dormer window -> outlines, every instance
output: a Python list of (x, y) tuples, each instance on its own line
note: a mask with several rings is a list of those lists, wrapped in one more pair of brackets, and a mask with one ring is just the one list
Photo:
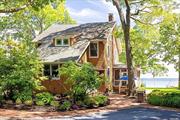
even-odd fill
[(69, 46), (69, 39), (65, 38), (61, 39), (63, 38), (56, 38), (55, 41), (55, 46)]

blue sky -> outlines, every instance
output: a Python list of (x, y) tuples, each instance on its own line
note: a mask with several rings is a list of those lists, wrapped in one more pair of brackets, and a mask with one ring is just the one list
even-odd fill
[(113, 13), (116, 20), (117, 22), (118, 18), (116, 8), (113, 6), (111, 2), (107, 2), (104, 0), (67, 0), (66, 2), (66, 6), (68, 9), (72, 18), (74, 18), (80, 25), (80, 23), (97, 22), (107, 21), (108, 15), (108, 13)]
[[(118, 23), (119, 21), (119, 19), (118, 14), (116, 9), (112, 4), (111, 2), (106, 2), (106, 0), (66, 0), (66, 6), (69, 11), (71, 17), (75, 19), (76, 20), (78, 24), (84, 23), (97, 22), (103, 22), (108, 21), (108, 13), (113, 13), (114, 17), (114, 18)], [(176, 78), (178, 77), (178, 73), (175, 70), (173, 65), (168, 65), (169, 72), (168, 72), (166, 77), (174, 78), (175, 76)], [(152, 75), (150, 74), (144, 74), (146, 75), (142, 75), (142, 77), (152, 77)], [(160, 76), (163, 77), (165, 76)]]

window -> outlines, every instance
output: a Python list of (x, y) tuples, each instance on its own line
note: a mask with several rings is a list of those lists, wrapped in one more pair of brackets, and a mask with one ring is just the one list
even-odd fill
[(45, 64), (44, 67), (44, 76), (48, 76), (50, 79), (59, 78), (58, 73), (58, 67), (59, 69), (58, 64)]
[(64, 39), (63, 41), (63, 45), (68, 45), (69, 43), (68, 39)]
[(54, 78), (58, 77), (58, 65), (56, 64), (52, 65), (51, 64), (52, 72), (52, 77)]
[(50, 65), (44, 65), (44, 76), (50, 76)]
[(95, 58), (99, 57), (98, 56), (98, 43), (94, 42), (92, 43), (90, 43), (90, 49), (89, 47), (90, 57)]
[(56, 38), (56, 44), (57, 46), (62, 45), (62, 40), (58, 38), (57, 40)]
[(55, 41), (55, 45), (58, 46), (68, 46), (69, 45), (69, 41), (66, 37), (65, 39), (56, 38)]

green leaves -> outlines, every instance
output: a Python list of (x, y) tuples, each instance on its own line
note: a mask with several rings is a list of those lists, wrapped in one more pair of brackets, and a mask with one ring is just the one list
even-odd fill
[(42, 66), (37, 53), (33, 44), (33, 43), (27, 45), (25, 41), (17, 43), (14, 42), (9, 40), (10, 41), (2, 41), (0, 44), (0, 51), (4, 51), (0, 53), (0, 85), (2, 89), (5, 93), (6, 97), (8, 97), (12, 99), (16, 99), (17, 97), (15, 96), (26, 96), (23, 94), (31, 94), (32, 96), (32, 92), (35, 86), (35, 81), (39, 74), (41, 74), (41, 70)]
[(68, 79), (66, 79), (66, 84), (70, 85), (70, 89), (69, 93), (72, 98), (76, 101), (79, 100), (83, 100), (88, 94), (88, 93), (92, 92), (92, 91), (97, 89), (100, 85), (101, 79), (97, 72), (95, 70), (93, 66), (89, 63), (82, 64), (81, 66), (76, 64), (77, 63), (72, 62), (68, 62), (64, 64), (63, 65), (59, 71), (61, 77), (63, 76)]
[[(65, 6), (65, 2), (54, 2), (51, 4), (52, 3), (46, 4), (44, 4), (45, 6), (37, 11), (30, 7), (15, 13), (10, 14), (7, 16), (2, 16), (0, 19), (0, 30), (2, 31), (6, 31), (10, 29), (12, 29), (13, 33), (13, 35), (17, 38), (21, 40), (26, 39), (33, 39), (43, 31), (53, 24), (55, 23), (66, 24), (74, 24), (76, 23), (70, 16)], [(7, 39), (8, 35), (7, 33), (2, 36), (2, 39)], [(43, 1), (45, 0), (40, 0)]]

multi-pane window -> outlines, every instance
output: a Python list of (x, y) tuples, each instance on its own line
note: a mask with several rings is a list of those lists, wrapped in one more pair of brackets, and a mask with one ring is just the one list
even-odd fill
[(58, 64), (45, 64), (44, 67), (44, 76), (48, 76), (48, 77), (53, 79), (54, 78), (59, 78), (58, 73), (58, 67), (59, 69)]
[(94, 58), (98, 57), (98, 43), (96, 42), (92, 42), (94, 43), (90, 43), (89, 53), (90, 51), (90, 57), (96, 57)]
[(65, 39), (56, 38), (55, 43), (56, 46), (68, 46), (69, 44), (69, 40), (65, 38)]

